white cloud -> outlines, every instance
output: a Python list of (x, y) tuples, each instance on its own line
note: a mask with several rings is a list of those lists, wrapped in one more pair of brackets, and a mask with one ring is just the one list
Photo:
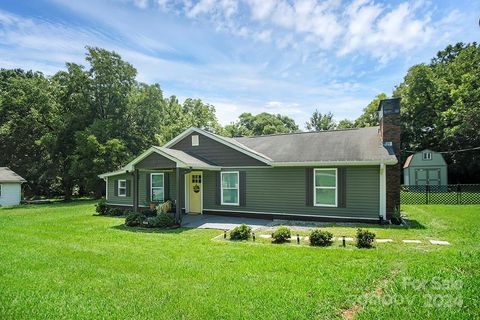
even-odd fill
[(134, 0), (133, 2), (135, 6), (140, 7), (138, 8), (144, 9), (148, 7), (149, 3), (149, 1), (147, 0)]
[(386, 7), (373, 1), (365, 0), (356, 0), (347, 7), (346, 12), (347, 20), (349, 21), (348, 25), (339, 54), (344, 55), (352, 53), (361, 53), (368, 54), (378, 59), (384, 63), (401, 53), (426, 44), (431, 40), (433, 33), (430, 16), (428, 12), (422, 15), (418, 12), (424, 7), (417, 3), (401, 3), (392, 9)]
[[(384, 64), (401, 53), (412, 49), (424, 47), (449, 30), (449, 24), (453, 24), (453, 19), (443, 19), (442, 28), (437, 29), (431, 19), (431, 11), (436, 9), (427, 1), (400, 2), (395, 6), (385, 4), (376, 0), (354, 0), (348, 4), (338, 0), (319, 1), (315, 0), (202, 0), (195, 2), (184, 0), (183, 11), (186, 17), (198, 19), (211, 20), (217, 30), (265, 42), (275, 39), (274, 43), (281, 49), (291, 46), (295, 48), (307, 46), (312, 50), (333, 51), (340, 56), (351, 55), (361, 55), (373, 57)], [(168, 7), (167, 0), (162, 0), (162, 7)]]

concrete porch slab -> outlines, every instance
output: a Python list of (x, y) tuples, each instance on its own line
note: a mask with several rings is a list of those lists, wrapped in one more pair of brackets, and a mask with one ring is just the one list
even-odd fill
[(200, 215), (190, 215), (188, 214), (183, 217), (182, 222), (182, 227), (190, 228), (211, 229), (229, 230), (242, 224), (245, 224), (249, 226), (254, 230), (268, 226), (272, 222), (271, 220), (257, 219), (253, 218), (235, 217), (222, 216), (202, 214)]

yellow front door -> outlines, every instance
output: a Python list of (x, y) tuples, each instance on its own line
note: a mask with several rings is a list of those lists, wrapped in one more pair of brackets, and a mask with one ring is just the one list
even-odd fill
[(189, 212), (192, 213), (201, 213), (202, 207), (201, 209), (202, 201), (202, 189), (203, 191), (202, 184), (202, 172), (191, 172), (189, 175)]

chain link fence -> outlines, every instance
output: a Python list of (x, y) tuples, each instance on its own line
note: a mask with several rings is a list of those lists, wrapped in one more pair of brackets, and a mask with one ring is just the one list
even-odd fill
[(480, 184), (457, 184), (455, 185), (435, 185), (413, 186), (402, 185), (400, 193), (401, 204), (446, 204), (457, 205), (476, 204), (480, 204)]

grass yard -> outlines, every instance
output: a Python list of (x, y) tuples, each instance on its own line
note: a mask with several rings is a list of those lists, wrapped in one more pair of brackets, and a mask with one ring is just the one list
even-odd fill
[[(68, 318), (91, 319), (111, 318), (204, 319), (212, 318), (233, 319), (333, 319), (345, 316), (361, 319), (471, 319), (480, 317), (480, 206), (403, 206), (414, 228), (369, 226), (379, 237), (395, 239), (396, 243), (380, 244), (372, 250), (340, 247), (338, 242), (330, 248), (245, 242), (232, 242), (213, 240), (222, 231), (191, 229), (155, 232), (132, 231), (121, 227), (124, 219), (94, 216), (93, 201), (70, 203), (0, 209), (0, 319), (49, 319)], [(356, 228), (330, 226), (329, 230), (336, 236), (355, 234)], [(448, 240), (451, 246), (436, 246), (425, 243), (427, 239)], [(421, 239), (423, 244), (402, 244), (400, 239)]]

